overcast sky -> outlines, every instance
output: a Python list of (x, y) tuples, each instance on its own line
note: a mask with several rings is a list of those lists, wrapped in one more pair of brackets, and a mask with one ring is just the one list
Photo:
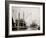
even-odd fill
[(40, 8), (38, 7), (27, 7), (29, 8), (25, 7), (27, 8), (23, 7), (14, 7), (13, 5), (12, 10), (12, 16), (14, 20), (15, 23), (15, 19), (18, 19), (18, 13), (20, 13), (20, 18), (23, 18), (23, 11), (24, 13), (24, 17), (25, 21), (27, 24), (28, 25), (29, 25), (33, 22), (37, 22), (35, 23), (40, 24)]

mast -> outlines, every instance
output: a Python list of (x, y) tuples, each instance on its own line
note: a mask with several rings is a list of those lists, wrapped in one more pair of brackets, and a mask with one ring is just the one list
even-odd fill
[(20, 11), (18, 14), (18, 23), (17, 30), (19, 30), (19, 27), (20, 23), (19, 25), (20, 17)]
[(23, 13), (23, 21), (24, 19), (24, 11)]
[(23, 29), (24, 27), (24, 11), (23, 13)]

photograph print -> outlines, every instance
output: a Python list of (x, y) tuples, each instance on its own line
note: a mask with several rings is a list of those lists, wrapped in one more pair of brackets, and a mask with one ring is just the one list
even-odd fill
[(33, 30), (40, 30), (40, 8), (38, 7), (15, 7), (17, 6), (14, 7), (13, 5), (12, 10), (12, 31), (23, 31), (26, 30), (24, 31), (28, 30), (26, 31), (30, 30), (28, 31)]
[(37, 34), (35, 35), (39, 34), (43, 34), (43, 28), (44, 30), (43, 25), (43, 5), (41, 4), (27, 4), (17, 3), (13, 3), (15, 4), (10, 3), (9, 6), (9, 23), (8, 21), (9, 25), (8, 24), (9, 28), (9, 34), (7, 35), (11, 36), (9, 35), (13, 36), (14, 34), (14, 36), (19, 35), (28, 35), (31, 34), (29, 35)]

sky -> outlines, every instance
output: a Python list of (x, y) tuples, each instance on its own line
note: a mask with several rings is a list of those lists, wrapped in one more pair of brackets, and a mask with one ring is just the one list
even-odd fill
[(20, 18), (23, 18), (23, 12), (24, 14), (24, 19), (28, 27), (31, 23), (32, 25), (32, 22), (34, 22), (38, 24), (40, 24), (40, 8), (38, 7), (14, 7), (13, 5), (12, 10), (12, 16), (15, 23), (16, 18), (17, 20), (18, 18), (18, 13), (20, 13)]

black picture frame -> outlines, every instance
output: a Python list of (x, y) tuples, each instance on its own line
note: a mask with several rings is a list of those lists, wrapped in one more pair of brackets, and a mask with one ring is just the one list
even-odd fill
[[(5, 1), (5, 37), (17, 37), (28, 36), (36, 36), (45, 35), (45, 3), (39, 2), (30, 2), (18, 1)], [(8, 13), (9, 9), (9, 5), (10, 3), (15, 4), (16, 3), (27, 4), (39, 5), (43, 5), (43, 33), (32, 34), (28, 34), (20, 35), (8, 35), (9, 33), (9, 25), (8, 27), (9, 20), (8, 22), (9, 18), (9, 11)]]

